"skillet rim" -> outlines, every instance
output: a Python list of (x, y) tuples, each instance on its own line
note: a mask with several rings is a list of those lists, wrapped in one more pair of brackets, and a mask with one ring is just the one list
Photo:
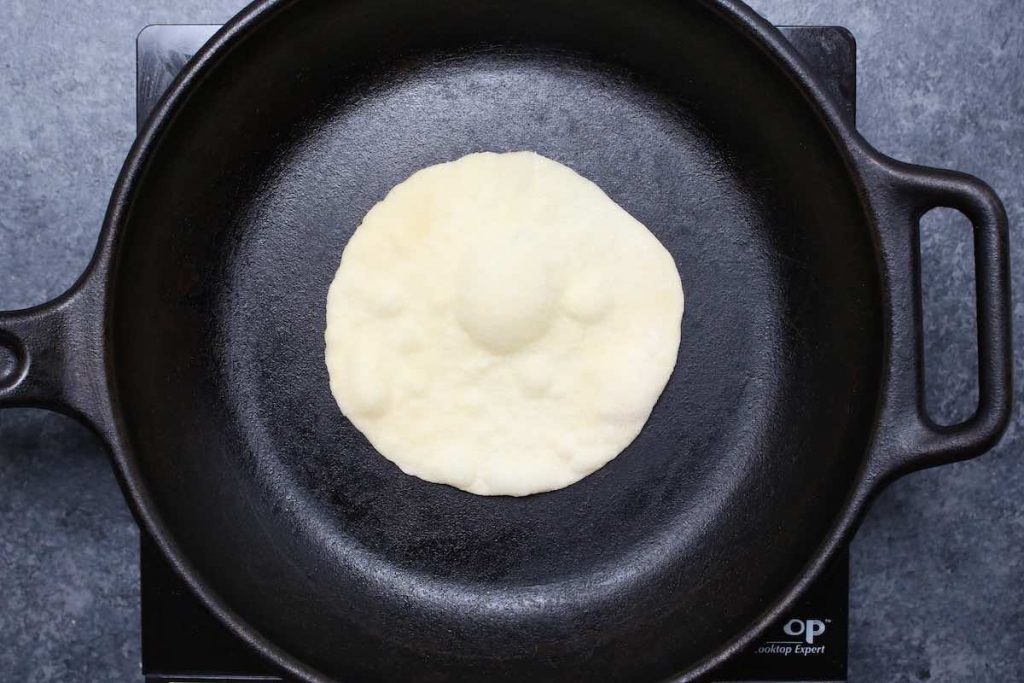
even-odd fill
[[(212, 590), (186, 557), (164, 523), (132, 453), (118, 394), (112, 352), (115, 279), (121, 235), (141, 175), (168, 125), (187, 99), (193, 86), (218, 66), (218, 61), (260, 25), (299, 0), (256, 0), (230, 19), (185, 66), (161, 98), (135, 140), (115, 184), (99, 239), (99, 246), (81, 281), (98, 274), (103, 335), (101, 340), (105, 379), (110, 401), (107, 427), (98, 429), (110, 448), (118, 479), (135, 516), (175, 571), (201, 603), (238, 637), (289, 675), (311, 683), (328, 683), (334, 680), (293, 656), (254, 629)], [(878, 251), (877, 227), (861, 162), (884, 164), (884, 159), (860, 135), (828, 95), (802, 57), (777, 28), (739, 0), (697, 0), (757, 47), (795, 86), (829, 134), (846, 167), (868, 223), (874, 228), (871, 237)], [(688, 670), (666, 680), (680, 683), (701, 679), (745, 648), (801, 596), (852, 534), (871, 497), (881, 489), (885, 479), (882, 472), (872, 472), (872, 459), (882, 403), (879, 399), (874, 426), (856, 478), (851, 482), (849, 493), (823, 543), (812, 554), (803, 570), (748, 627)], [(881, 395), (887, 383), (891, 337), (887, 318), (883, 317)], [(881, 304), (887, 311), (891, 306), (888, 287), (880, 287)], [(880, 281), (887, 281), (884, 259), (877, 259)]]

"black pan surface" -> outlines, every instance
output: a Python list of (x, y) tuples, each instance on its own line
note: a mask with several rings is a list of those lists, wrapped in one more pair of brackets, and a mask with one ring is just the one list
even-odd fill
[[(199, 595), (240, 634), (298, 677), (348, 681), (651, 681), (694, 674), (735, 647), (833, 548), (875, 482), (865, 483), (865, 463), (879, 431), (893, 421), (882, 399), (909, 390), (892, 371), (892, 342), (906, 340), (889, 300), (898, 284), (880, 258), (879, 203), (910, 221), (892, 193), (873, 203), (837, 124), (752, 31), (753, 19), (732, 3), (662, 1), (308, 0), (255, 5), (179, 82), (130, 159), (112, 205), (98, 267), (103, 282), (79, 297), (102, 311), (102, 359), (90, 394), (79, 379), (46, 375), (31, 388), (43, 397), (51, 383), (63, 385), (62, 402), (88, 417), (89, 398), (112, 401), (105, 433), (136, 511)], [(675, 258), (687, 293), (679, 365), (636, 442), (602, 470), (564, 490), (523, 498), (484, 498), (407, 476), (378, 454), (334, 405), (323, 360), (326, 292), (347, 240), (370, 207), (418, 168), (479, 151), (535, 150), (589, 177), (658, 236)], [(999, 433), (1005, 400), (996, 382), (995, 415), (941, 457), (975, 453)], [(981, 349), (983, 405), (993, 390), (985, 370), (1003, 361)], [(920, 435), (909, 430), (896, 440), (913, 445)]]

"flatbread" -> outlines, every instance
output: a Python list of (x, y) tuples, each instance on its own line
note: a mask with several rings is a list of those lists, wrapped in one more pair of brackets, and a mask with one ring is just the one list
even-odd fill
[(558, 162), (526, 151), (510, 153), (478, 153), (417, 171), (370, 210), (346, 246), (327, 299), (326, 358), (332, 392), (342, 412), (382, 455), (408, 474), (480, 495), (525, 495), (567, 487), (603, 466), (630, 444), (643, 427), (676, 365), (685, 297), (674, 259), (654, 235), (587, 179)]

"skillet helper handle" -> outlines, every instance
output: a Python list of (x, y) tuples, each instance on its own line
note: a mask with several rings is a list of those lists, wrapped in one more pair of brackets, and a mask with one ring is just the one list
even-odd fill
[[(882, 249), (887, 268), (892, 306), (890, 325), (892, 340), (889, 363), (889, 390), (885, 399), (883, 448), (890, 456), (887, 474), (895, 474), (973, 457), (992, 447), (1006, 429), (1012, 409), (1012, 358), (1008, 226), (1005, 208), (990, 187), (979, 179), (957, 172), (924, 168), (888, 160), (885, 196), (888, 202), (884, 219), (895, 219), (893, 226), (883, 224)], [(960, 211), (973, 223), (976, 289), (979, 400), (976, 412), (966, 422), (942, 427), (929, 418), (924, 406), (924, 374), (919, 219), (928, 211), (939, 206)]]
[[(105, 421), (107, 401), (101, 390), (103, 363), (100, 343), (98, 313), (98, 289), (85, 278), (62, 296), (42, 305), (20, 310), (0, 312), (0, 408), (15, 407), (35, 407), (52, 409), (72, 416), (95, 428)], [(94, 308), (96, 315), (88, 314)]]

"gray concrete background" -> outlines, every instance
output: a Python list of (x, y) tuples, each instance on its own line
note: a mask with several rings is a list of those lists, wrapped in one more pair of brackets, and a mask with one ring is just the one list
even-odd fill
[[(134, 37), (146, 23), (220, 23), (245, 4), (236, 0), (1, 0), (0, 5), (0, 309), (30, 305), (58, 295), (83, 269), (95, 242), (110, 189), (134, 134)], [(978, 460), (915, 474), (896, 483), (877, 500), (852, 546), (851, 681), (1024, 681), (1024, 463), (1020, 454), (1023, 423), (1019, 399), (1013, 425), (998, 449)], [(0, 411), (0, 681), (130, 681), (139, 679), (137, 532), (101, 448), (85, 429), (58, 415), (35, 411)], [(885, 153), (917, 163), (962, 169), (986, 179), (1003, 197), (1010, 215), (1014, 263), (1024, 259), (1024, 161), (1024, 3), (1017, 0), (757, 0), (753, 6), (777, 24), (845, 24), (859, 40), (859, 127)], [(969, 244), (952, 228), (957, 222), (944, 215), (926, 235), (929, 405), (947, 417), (969, 414), (974, 391), (970, 287), (972, 272)], [(1015, 329), (1024, 331), (1023, 306), (1015, 306)], [(1013, 282), (1019, 299), (1024, 277), (1018, 269)], [(1017, 387), (1022, 387), (1021, 350), (1018, 342)]]

